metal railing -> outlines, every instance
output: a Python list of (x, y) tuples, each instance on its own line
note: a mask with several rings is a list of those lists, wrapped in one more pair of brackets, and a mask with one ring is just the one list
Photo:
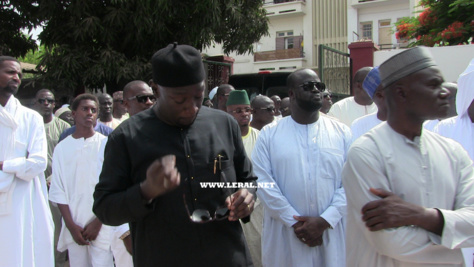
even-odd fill
[(287, 59), (300, 58), (304, 58), (303, 48), (292, 48), (290, 49), (284, 49), (268, 51), (256, 52), (254, 54), (254, 62), (261, 61), (278, 60)]
[(352, 62), (349, 54), (324, 45), (319, 45), (318, 48), (319, 59), (318, 57), (319, 75), (321, 81), (325, 83), (327, 87), (332, 91), (336, 98), (342, 98), (346, 96), (351, 95), (351, 85)]
[(275, 0), (271, 1), (267, 0), (263, 0), (264, 5), (267, 5), (276, 4), (290, 2), (306, 2), (306, 0)]

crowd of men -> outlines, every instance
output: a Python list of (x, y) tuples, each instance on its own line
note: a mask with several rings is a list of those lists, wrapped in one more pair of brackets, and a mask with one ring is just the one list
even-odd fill
[(287, 77), (288, 97), (258, 95), (250, 100), (246, 92), (226, 83), (214, 88), (205, 100), (205, 71), (200, 52), (191, 46), (173, 43), (155, 53), (151, 59), (152, 81), (131, 81), (114, 94), (80, 94), (68, 105), (57, 107), (54, 92), (44, 89), (37, 91), (32, 109), (23, 106), (15, 96), (21, 83), (21, 69), (18, 59), (0, 55), (0, 237), (0, 266), (65, 266), (66, 260), (70, 266), (301, 266), (356, 267), (473, 266), (474, 223), (474, 58), (456, 83), (446, 83), (429, 50), (424, 47), (411, 48), (391, 57), (379, 66), (362, 68), (355, 73), (353, 83), (354, 96), (332, 103), (331, 92), (312, 69), (298, 69)]

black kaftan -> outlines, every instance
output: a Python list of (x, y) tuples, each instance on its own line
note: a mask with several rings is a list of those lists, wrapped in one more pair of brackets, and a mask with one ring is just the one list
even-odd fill
[[(224, 112), (202, 107), (192, 125), (185, 128), (171, 126), (159, 120), (152, 109), (140, 113), (123, 122), (110, 136), (105, 151), (105, 157), (102, 172), (94, 194), (94, 211), (103, 224), (118, 225), (129, 222), (132, 235), (135, 266), (253, 266), (239, 221), (231, 222), (227, 220), (198, 224), (190, 221), (184, 205), (183, 194), (191, 213), (197, 208), (213, 211), (224, 203), (226, 192), (222, 189), (201, 188), (200, 182), (217, 182), (221, 181), (218, 169), (214, 174), (214, 160), (219, 155), (223, 156), (221, 168), (229, 182), (250, 182), (256, 184), (252, 172), (252, 166), (246, 155), (242, 141), (239, 127), (234, 119)], [(181, 184), (177, 189), (153, 200), (151, 204), (146, 204), (140, 193), (139, 183), (145, 179), (147, 167), (156, 159), (169, 154), (176, 155), (176, 166), (181, 175)]]

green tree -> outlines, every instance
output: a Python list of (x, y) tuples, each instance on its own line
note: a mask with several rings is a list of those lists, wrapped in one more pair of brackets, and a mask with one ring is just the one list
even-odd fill
[(24, 56), (19, 58), (20, 61), (23, 62), (38, 65), (45, 50), (44, 45), (40, 45), (36, 50), (29, 50)]
[(181, 44), (189, 44), (199, 49), (211, 45), (212, 41), (222, 43), (226, 53), (236, 51), (241, 54), (251, 52), (254, 44), (268, 31), (266, 13), (262, 6), (264, 1), (247, 0), (90, 0), (74, 1), (42, 0), (39, 15), (45, 20), (45, 27), (39, 37), (46, 50), (40, 63), (44, 68), (44, 79), (60, 81), (61, 86), (101, 88), (105, 83), (109, 91), (117, 91), (125, 83), (133, 79), (148, 80), (151, 76), (151, 67), (149, 61), (154, 52), (175, 41)]
[(405, 17), (399, 20), (396, 24), (396, 35), (397, 39), (412, 40), (411, 46), (421, 45), (432, 46), (438, 45), (442, 46), (464, 44), (471, 42), (474, 34), (474, 1), (470, 0), (421, 0), (419, 5), (425, 9), (420, 13), (418, 17)]
[(34, 39), (29, 35), (25, 35), (22, 31), (22, 29), (27, 29), (30, 31), (34, 28), (40, 25), (41, 21), (36, 16), (39, 8), (38, 5), (38, 1), (26, 0), (14, 0), (8, 1), (1, 0), (0, 3), (1, 7), (0, 12), (0, 55), (9, 55), (15, 57), (24, 57), (29, 51), (37, 49), (37, 45)]

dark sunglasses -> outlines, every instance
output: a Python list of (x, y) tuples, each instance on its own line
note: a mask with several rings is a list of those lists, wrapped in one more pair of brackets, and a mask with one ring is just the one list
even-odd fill
[(117, 103), (121, 103), (122, 105), (123, 101), (124, 100), (119, 99), (117, 99), (112, 102)]
[(253, 110), (249, 107), (243, 109), (239, 108), (237, 109), (232, 111), (232, 113), (241, 114), (245, 112), (248, 113), (249, 113)]
[(323, 83), (321, 82), (309, 81), (299, 85), (299, 86), (303, 88), (304, 91), (311, 91), (315, 88), (322, 92), (326, 89), (326, 85)]
[(323, 94), (323, 97), (326, 98), (331, 98), (332, 96), (332, 95), (328, 93), (329, 94)]
[[(195, 223), (206, 223), (214, 221), (219, 221), (228, 218), (230, 211), (225, 204), (217, 208), (212, 217), (209, 211), (204, 209), (196, 209), (191, 214), (186, 201), (185, 193), (183, 197), (185, 207), (188, 215), (191, 221)], [(214, 161), (214, 170), (219, 169), (220, 175), (220, 182), (223, 182), (227, 184), (227, 180), (225, 174), (221, 168), (222, 166), (221, 161), (223, 157), (219, 155)], [(227, 188), (227, 191), (225, 199), (232, 194), (231, 189)]]
[(128, 98), (128, 100), (131, 100), (135, 99), (140, 103), (145, 103), (149, 100), (148, 99), (152, 102), (154, 102), (156, 101), (156, 97), (153, 95), (139, 95), (132, 97)]
[(228, 218), (230, 211), (227, 207), (228, 206), (222, 206), (216, 209), (213, 216), (211, 216), (209, 210), (199, 209), (194, 210), (192, 214), (190, 212), (186, 201), (184, 193), (183, 195), (183, 199), (187, 213), (191, 221), (195, 223), (206, 223), (214, 221), (219, 221)]
[(44, 98), (45, 99), (40, 99), (36, 100), (39, 102), (37, 103), (43, 104), (45, 103), (50, 104), (54, 104), (55, 102), (55, 100), (54, 99)]
[(274, 112), (275, 108), (273, 107), (269, 107), (265, 108), (258, 108), (261, 110), (265, 110), (269, 112)]
[(279, 109), (281, 113), (283, 113), (289, 110), (289, 107), (284, 107), (286, 108), (281, 108)]

